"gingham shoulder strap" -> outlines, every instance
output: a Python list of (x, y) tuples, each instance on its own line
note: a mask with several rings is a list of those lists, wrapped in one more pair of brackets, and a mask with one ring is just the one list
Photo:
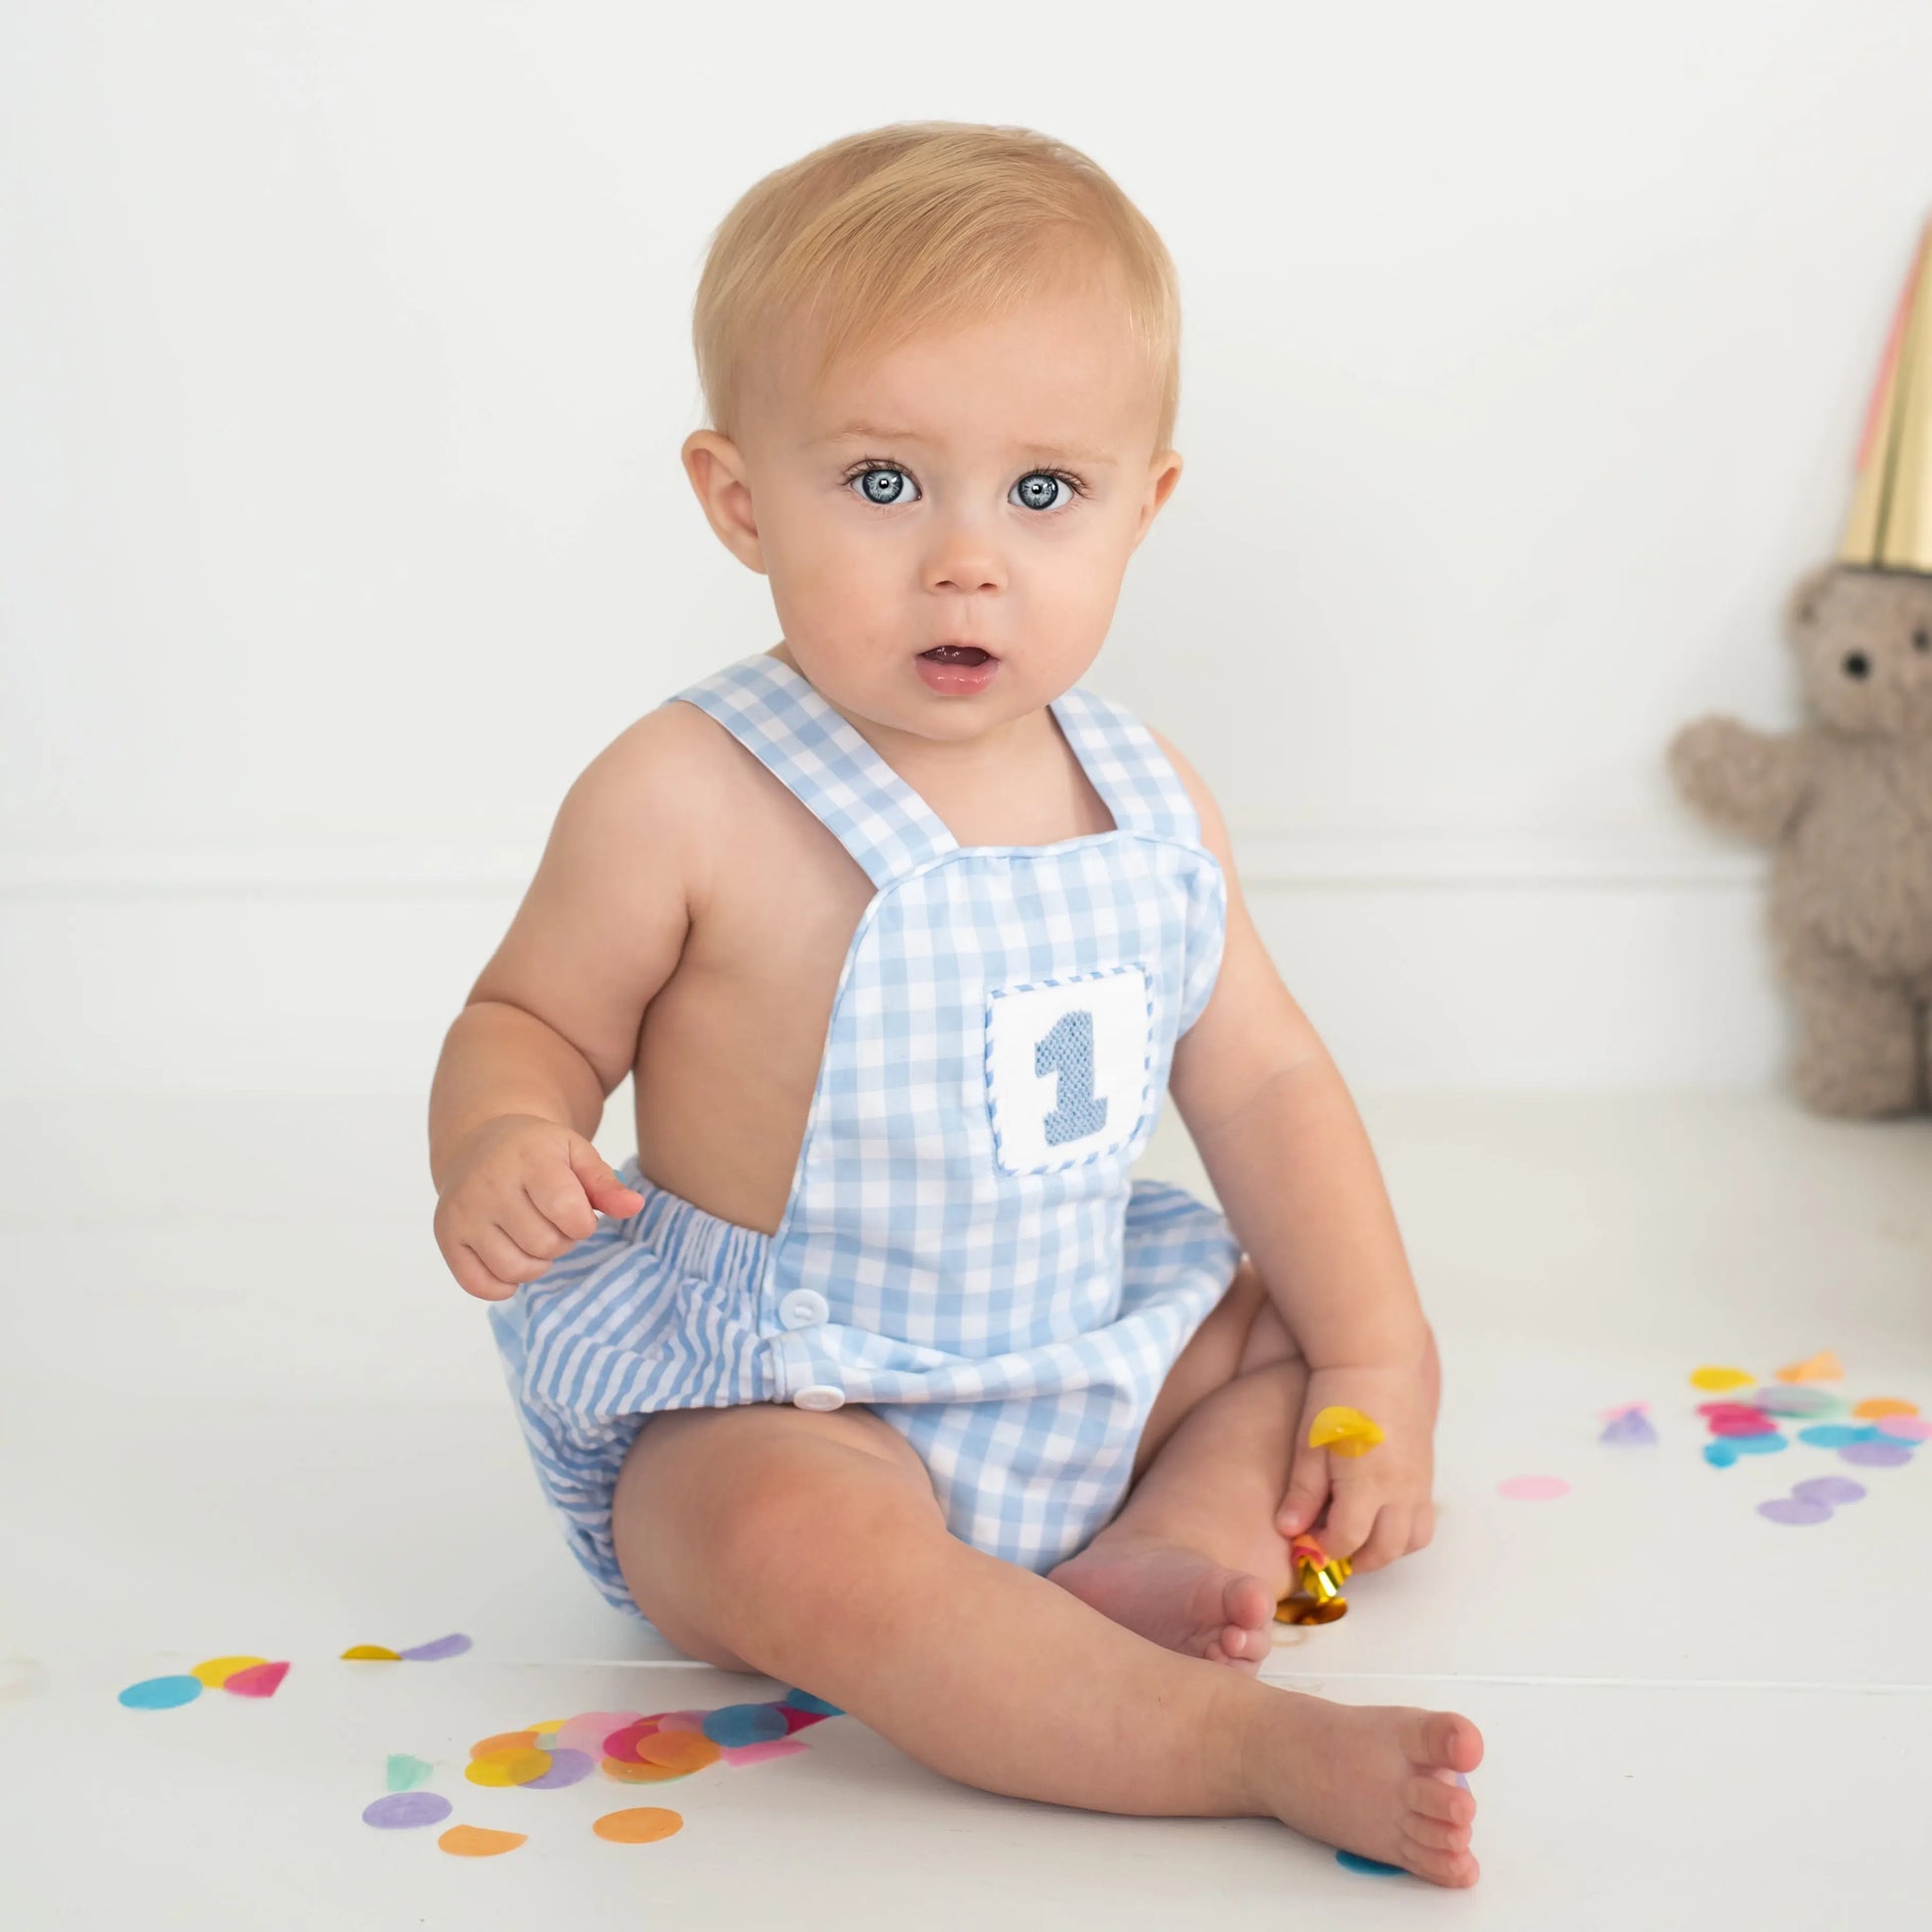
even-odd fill
[(1088, 777), (1113, 814), (1117, 828), (1199, 844), (1199, 816), (1184, 783), (1146, 726), (1128, 708), (1077, 685), (1053, 702), (1051, 707)]
[(673, 696), (704, 709), (751, 751), (833, 834), (878, 887), (957, 848), (956, 840), (924, 800), (893, 770), (849, 722), (800, 674), (774, 656), (759, 653), (728, 666)]

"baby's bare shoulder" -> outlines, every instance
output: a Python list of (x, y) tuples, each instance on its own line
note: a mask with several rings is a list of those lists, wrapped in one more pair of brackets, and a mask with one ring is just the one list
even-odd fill
[(1210, 788), (1193, 765), (1166, 735), (1149, 724), (1147, 729), (1179, 777), (1196, 809), (1200, 823), (1201, 841), (1214, 855), (1226, 873), (1232, 875), (1234, 868), (1229, 837), (1221, 812)]

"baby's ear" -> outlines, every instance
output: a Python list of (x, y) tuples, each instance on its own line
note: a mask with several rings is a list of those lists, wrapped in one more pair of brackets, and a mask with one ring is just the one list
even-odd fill
[(1788, 597), (1785, 610), (1786, 631), (1795, 640), (1805, 637), (1814, 630), (1820, 621), (1825, 595), (1838, 575), (1839, 565), (1834, 561), (1816, 567), (1801, 578)]

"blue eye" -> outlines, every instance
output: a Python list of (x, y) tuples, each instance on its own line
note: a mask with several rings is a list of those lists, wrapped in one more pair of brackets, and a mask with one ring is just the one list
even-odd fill
[(1049, 511), (1062, 507), (1073, 498), (1074, 491), (1065, 479), (1052, 473), (1035, 472), (1024, 476), (1015, 484), (1008, 500), (1022, 507), (1037, 511)]
[(902, 471), (888, 467), (875, 467), (861, 472), (849, 480), (849, 484), (867, 501), (876, 505), (887, 506), (918, 500), (919, 492), (911, 478)]

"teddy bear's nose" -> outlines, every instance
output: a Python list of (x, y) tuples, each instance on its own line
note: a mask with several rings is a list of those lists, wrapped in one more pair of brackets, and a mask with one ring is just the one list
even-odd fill
[(1870, 667), (1869, 659), (1863, 652), (1854, 651), (1846, 655), (1842, 661), (1842, 666), (1847, 675), (1855, 679), (1863, 679), (1868, 675)]

